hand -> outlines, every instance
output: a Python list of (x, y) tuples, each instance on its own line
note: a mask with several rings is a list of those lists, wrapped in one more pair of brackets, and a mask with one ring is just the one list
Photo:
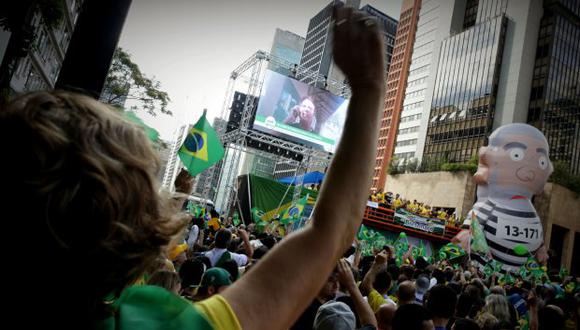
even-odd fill
[(387, 252), (383, 250), (384, 251), (382, 251), (376, 255), (375, 259), (375, 263), (379, 265), (382, 265), (387, 263), (388, 257)]
[(189, 174), (187, 170), (182, 168), (180, 172), (177, 176), (175, 182), (175, 187), (177, 192), (179, 192), (184, 193), (189, 195), (191, 193), (193, 186), (193, 182), (194, 178)]
[(245, 229), (239, 228), (238, 227), (237, 233), (238, 231), (238, 235), (244, 240), (247, 240), (249, 236), (247, 231)]
[(290, 113), (291, 111), (291, 115), (294, 119), (297, 118), (300, 114), (300, 110), (299, 106), (295, 106), (291, 109)]
[(356, 287), (356, 285), (352, 271), (349, 264), (346, 260), (346, 259), (343, 258), (338, 261), (337, 269), (338, 267), (338, 275), (339, 283), (348, 290), (350, 290)]
[(333, 55), (334, 60), (337, 65), (346, 76), (352, 89), (361, 88), (370, 86), (382, 88), (385, 82), (384, 73), (384, 52), (383, 39), (379, 31), (377, 22), (372, 18), (350, 8), (334, 6), (333, 11), (334, 22)]
[(534, 291), (532, 290), (530, 290), (527, 299), (527, 304), (530, 309), (534, 309), (537, 308), (538, 299)]

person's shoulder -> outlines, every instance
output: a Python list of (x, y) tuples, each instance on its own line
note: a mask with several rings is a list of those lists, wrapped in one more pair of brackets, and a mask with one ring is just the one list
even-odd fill
[(213, 327), (216, 330), (242, 329), (238, 319), (226, 299), (220, 295), (215, 295), (203, 301), (194, 303), (195, 308), (200, 311), (202, 315), (206, 317)]

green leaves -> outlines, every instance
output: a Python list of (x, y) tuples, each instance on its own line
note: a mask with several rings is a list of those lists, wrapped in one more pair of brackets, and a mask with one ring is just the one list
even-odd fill
[(136, 100), (138, 104), (130, 108), (134, 110), (144, 110), (155, 117), (159, 112), (168, 115), (172, 115), (171, 111), (167, 109), (168, 104), (170, 100), (168, 93), (162, 91), (160, 82), (154, 78), (150, 78), (143, 74), (137, 64), (132, 61), (130, 54), (121, 48), (116, 49), (105, 83), (102, 99), (103, 102), (115, 105), (115, 104), (122, 103), (124, 99)]

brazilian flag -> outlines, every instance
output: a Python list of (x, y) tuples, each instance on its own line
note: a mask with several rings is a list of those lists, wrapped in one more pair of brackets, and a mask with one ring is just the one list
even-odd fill
[(282, 224), (287, 225), (291, 222), (298, 220), (301, 216), (303, 212), (304, 208), (307, 203), (308, 199), (308, 195), (307, 193), (304, 197), (297, 201), (296, 205), (292, 205), (287, 209), (286, 209), (281, 218), (280, 221)]
[(216, 163), (224, 157), (224, 149), (220, 140), (215, 131), (206, 119), (206, 113), (205, 109), (202, 116), (189, 132), (178, 153), (180, 158), (190, 175), (195, 176)]

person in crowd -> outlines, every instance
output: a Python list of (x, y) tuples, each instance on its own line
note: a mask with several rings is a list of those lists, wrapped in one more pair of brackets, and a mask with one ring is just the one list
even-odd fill
[(480, 328), (478, 324), (473, 320), (464, 318), (460, 318), (456, 320), (455, 321), (450, 329), (453, 330), (480, 330)]
[(428, 277), (423, 275), (421, 275), (416, 279), (415, 283), (416, 289), (415, 298), (415, 302), (418, 304), (422, 305), (423, 303), (425, 293), (426, 293), (430, 286), (430, 281)]
[(380, 330), (391, 330), (392, 326), (393, 318), (397, 308), (396, 304), (388, 303), (380, 306), (378, 311), (376, 312), (377, 324), (377, 328)]
[(509, 304), (505, 296), (497, 294), (489, 294), (485, 299), (485, 303), (484, 310), (497, 318), (499, 322), (506, 322), (510, 323), (511, 319), (509, 307)]
[(231, 259), (237, 263), (239, 267), (245, 266), (253, 254), (253, 248), (249, 241), (248, 233), (242, 229), (238, 230), (238, 232), (243, 241), (246, 253), (244, 254), (240, 254), (226, 250), (232, 241), (232, 232), (227, 229), (223, 228), (217, 232), (215, 239), (215, 247), (211, 250), (204, 253), (204, 255), (210, 259), (212, 267), (216, 266), (220, 267), (227, 261)]
[[(353, 272), (348, 262), (344, 258), (339, 261), (337, 267), (338, 277), (341, 287), (347, 291), (354, 307), (353, 316), (356, 314), (361, 325), (360, 329), (371, 330), (377, 328), (377, 322), (374, 314), (371, 308), (364, 298), (356, 284), (353, 274)], [(334, 323), (333, 319), (338, 321), (338, 323), (343, 323), (341, 319), (340, 315), (331, 313), (327, 309), (324, 316), (326, 326), (321, 327), (321, 311), (326, 306), (335, 302), (328, 302), (321, 306), (318, 311), (314, 323), (314, 329), (341, 329), (343, 328)], [(356, 327), (350, 327), (347, 329), (353, 329)], [(327, 327), (331, 325), (335, 327)]]
[(490, 313), (485, 311), (482, 311), (475, 316), (474, 320), (482, 330), (493, 330), (497, 329), (497, 328), (500, 323), (500, 321), (494, 316)]
[(291, 328), (296, 330), (303, 329), (311, 329), (313, 326), (317, 311), (324, 304), (335, 299), (338, 289), (339, 284), (338, 279), (338, 274), (337, 269), (334, 269), (323, 286), (319, 291), (317, 296), (313, 300), (309, 306), (305, 309), (297, 320)]
[(159, 270), (152, 275), (146, 284), (158, 286), (166, 289), (167, 290), (176, 294), (180, 294), (181, 288), (181, 280), (179, 276), (176, 272), (164, 270)]
[(415, 303), (415, 297), (416, 289), (415, 285), (412, 281), (408, 280), (406, 280), (399, 284), (398, 293), (397, 291), (398, 302), (399, 306), (408, 304), (412, 304)]
[(353, 330), (356, 328), (356, 319), (354, 313), (347, 304), (337, 301), (329, 301), (321, 306), (318, 310), (311, 329), (316, 330), (352, 329)]
[(200, 285), (194, 298), (194, 301), (199, 301), (207, 299), (217, 294), (221, 293), (228, 287), (232, 284), (232, 279), (230, 273), (224, 269), (219, 267), (214, 267), (207, 270), (203, 275)]
[(453, 317), (456, 309), (456, 305), (457, 297), (455, 292), (446, 285), (438, 284), (429, 290), (427, 300), (425, 305), (428, 310), (432, 313), (435, 330), (444, 330), (447, 328), (449, 320)]
[[(158, 161), (151, 145), (141, 128), (126, 121), (113, 110), (88, 97), (65, 92), (36, 92), (16, 98), (0, 111), (1, 148), (13, 161), (1, 163), (3, 189), (12, 193), (3, 199), (6, 214), (22, 214), (5, 228), (8, 232), (23, 233), (32, 225), (36, 229), (27, 237), (35, 242), (34, 252), (38, 259), (51, 265), (42, 275), (48, 285), (44, 293), (53, 299), (34, 319), (42, 321), (43, 327), (66, 328), (67, 323), (82, 328), (111, 326), (133, 328), (136, 314), (115, 313), (115, 309), (140, 297), (149, 297), (150, 306), (157, 305), (156, 314), (161, 319), (172, 319), (176, 310), (181, 316), (172, 326), (199, 324), (198, 328), (256, 328), (285, 329), (291, 325), (317, 293), (338, 259), (351, 243), (362, 218), (366, 196), (370, 186), (376, 144), (379, 118), (384, 97), (384, 54), (381, 34), (375, 21), (350, 8), (336, 8), (333, 49), (334, 60), (349, 81), (352, 93), (342, 139), (327, 172), (310, 225), (286, 238), (268, 253), (252, 271), (222, 292), (192, 306), (183, 300), (172, 300), (171, 293), (159, 287), (130, 287), (168, 246), (174, 236), (180, 235), (188, 219), (179, 212), (183, 201), (176, 206), (160, 198), (155, 178)], [(29, 267), (18, 268), (26, 274), (12, 283), (31, 283), (32, 272)], [(21, 291), (15, 306), (33, 295)], [(179, 308), (171, 309), (160, 302), (168, 299)], [(188, 193), (194, 184), (190, 181), (180, 192)], [(67, 313), (62, 313), (62, 306), (67, 306)], [(18, 321), (22, 327), (32, 326)]]
[(431, 313), (427, 309), (420, 305), (410, 303), (401, 306), (397, 309), (393, 318), (393, 323), (392, 330), (434, 330), (434, 326)]
[(383, 251), (377, 255), (373, 263), (363, 279), (361, 285), (361, 289), (364, 294), (367, 295), (369, 303), (373, 312), (377, 312), (381, 305), (388, 303), (396, 304), (387, 295), (391, 285), (391, 277), (387, 270), (387, 263), (388, 257), (386, 251)]
[(204, 228), (204, 222), (203, 218), (199, 217), (193, 217), (191, 221), (191, 226), (187, 235), (186, 242), (190, 251), (194, 249), (196, 244), (202, 245), (203, 240), (203, 233), (201, 236), (200, 233)]
[(195, 259), (189, 259), (183, 263), (179, 270), (179, 274), (181, 281), (181, 289), (182, 287), (181, 295), (191, 300), (195, 294), (195, 290), (200, 283), (203, 275), (206, 269), (205, 264), (198, 258)]

